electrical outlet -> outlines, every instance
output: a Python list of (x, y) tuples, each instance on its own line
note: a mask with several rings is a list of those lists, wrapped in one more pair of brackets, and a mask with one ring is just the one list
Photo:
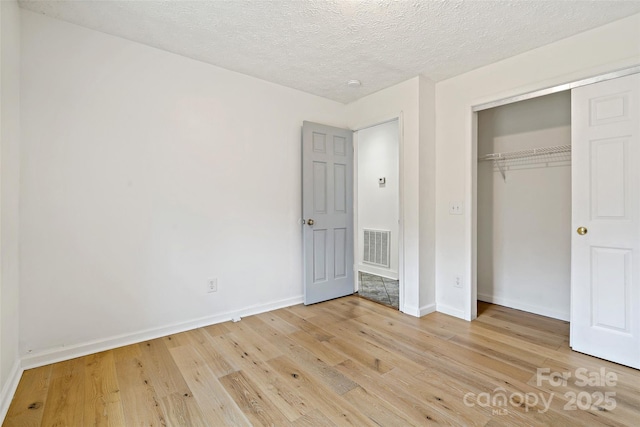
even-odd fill
[(455, 276), (454, 287), (457, 288), (462, 288), (462, 278), (459, 276)]
[(207, 283), (207, 292), (210, 293), (217, 292), (218, 288), (218, 285), (217, 278), (212, 278), (214, 279), (209, 279)]

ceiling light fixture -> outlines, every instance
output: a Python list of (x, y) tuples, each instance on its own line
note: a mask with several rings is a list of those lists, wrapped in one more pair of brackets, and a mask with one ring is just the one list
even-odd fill
[(350, 88), (357, 88), (361, 86), (361, 82), (359, 80), (355, 79), (352, 79), (348, 81), (347, 84)]

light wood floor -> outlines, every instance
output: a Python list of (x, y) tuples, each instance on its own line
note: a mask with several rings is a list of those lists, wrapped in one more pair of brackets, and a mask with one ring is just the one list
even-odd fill
[[(224, 323), (26, 371), (5, 420), (4, 426), (166, 426), (245, 426), (249, 425), (298, 426), (350, 425), (363, 426), (399, 426), (437, 424), (490, 426), (503, 425), (537, 425), (560, 426), (585, 425), (640, 425), (640, 372), (570, 351), (567, 323), (493, 305), (479, 304), (479, 320), (470, 323), (437, 313), (418, 319), (354, 296), (306, 307), (296, 306), (242, 319), (239, 323)], [(572, 376), (565, 385), (552, 386), (547, 380), (537, 385), (536, 368), (547, 368), (552, 372), (575, 372), (578, 367), (593, 375), (604, 370), (618, 375), (615, 386), (582, 386)], [(613, 410), (611, 400), (589, 409), (566, 410), (573, 394), (584, 409), (607, 392), (615, 392)], [(490, 401), (501, 392), (511, 400), (503, 406), (501, 400)], [(540, 396), (551, 403), (547, 412)]]

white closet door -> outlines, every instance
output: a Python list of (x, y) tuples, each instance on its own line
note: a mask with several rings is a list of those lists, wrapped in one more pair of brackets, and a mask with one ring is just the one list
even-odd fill
[(574, 350), (640, 369), (640, 104), (640, 75), (629, 76), (582, 87), (572, 90), (572, 221), (571, 346)]

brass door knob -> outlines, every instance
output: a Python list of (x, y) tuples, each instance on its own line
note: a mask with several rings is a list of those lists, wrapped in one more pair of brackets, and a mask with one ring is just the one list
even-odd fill
[(587, 234), (587, 230), (588, 231), (586, 227), (580, 226), (582, 227), (577, 228), (577, 230), (576, 230), (579, 235), (583, 235)]
[(309, 219), (305, 222), (307, 222), (307, 225), (312, 226), (314, 225), (314, 221), (313, 219)]

